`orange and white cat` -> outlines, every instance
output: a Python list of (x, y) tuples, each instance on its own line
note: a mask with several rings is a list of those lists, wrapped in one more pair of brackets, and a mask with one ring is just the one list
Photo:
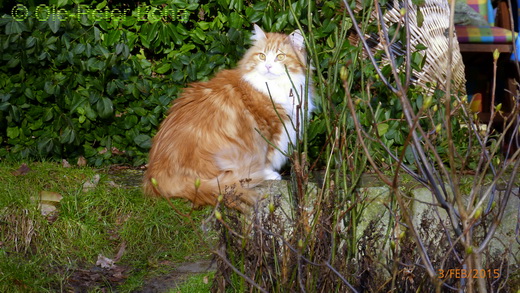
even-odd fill
[[(225, 205), (242, 210), (258, 201), (259, 196), (250, 188), (265, 180), (282, 179), (277, 171), (286, 163), (290, 143), (295, 144), (297, 120), (301, 125), (304, 115), (308, 117), (314, 108), (311, 82), (306, 80), (307, 65), (303, 35), (297, 30), (289, 35), (274, 33), (267, 33), (254, 24), (253, 43), (235, 69), (222, 71), (209, 81), (193, 83), (174, 102), (167, 117), (162, 123), (154, 139), (150, 153), (148, 168), (144, 176), (144, 193), (189, 199), (195, 207), (203, 205), (215, 205), (219, 194), (225, 195)], [(305, 108), (308, 114), (303, 114)]]

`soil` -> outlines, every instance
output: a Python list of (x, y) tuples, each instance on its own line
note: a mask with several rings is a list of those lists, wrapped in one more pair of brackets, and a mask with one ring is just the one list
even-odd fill
[(178, 264), (173, 271), (168, 274), (155, 277), (151, 279), (147, 280), (142, 288), (133, 292), (140, 293), (153, 293), (172, 292), (191, 276), (198, 274), (214, 271), (216, 270), (216, 263), (208, 260), (203, 260), (194, 262)]
[[(102, 292), (115, 290), (116, 293), (118, 285), (123, 284), (133, 268), (117, 265), (110, 268), (101, 268), (97, 266), (93, 266), (88, 269), (77, 269), (73, 272), (68, 281), (68, 286), (69, 292), (79, 292), (77, 293), (89, 292), (93, 288), (98, 288)], [(216, 270), (216, 263), (210, 260), (200, 260), (194, 262), (175, 264), (170, 264), (170, 269), (166, 269), (167, 273), (147, 279), (142, 287), (131, 292), (138, 293), (153, 293), (174, 292), (178, 288), (191, 276), (203, 273), (211, 272)]]

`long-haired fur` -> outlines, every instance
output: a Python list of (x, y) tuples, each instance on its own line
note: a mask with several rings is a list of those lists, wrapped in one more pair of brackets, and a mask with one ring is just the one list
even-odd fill
[[(189, 199), (196, 207), (204, 205), (216, 205), (218, 194), (233, 194), (224, 200), (228, 206), (242, 210), (258, 201), (258, 195), (251, 188), (264, 180), (282, 178), (277, 172), (287, 160), (288, 143), (295, 143), (296, 133), (295, 124), (305, 105), (309, 112), (314, 108), (311, 97), (312, 89), (306, 82), (305, 76), (307, 68), (303, 38), (298, 30), (289, 35), (274, 33), (265, 33), (255, 24), (252, 47), (247, 51), (236, 69), (222, 71), (209, 81), (193, 83), (174, 101), (166, 119), (162, 123), (154, 139), (150, 153), (148, 168), (144, 176), (144, 190), (146, 194)], [(304, 97), (309, 97), (306, 104)]]

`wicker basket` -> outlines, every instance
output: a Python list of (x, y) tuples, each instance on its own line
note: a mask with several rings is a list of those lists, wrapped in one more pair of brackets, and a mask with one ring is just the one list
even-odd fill
[[(426, 52), (426, 59), (422, 71), (413, 70), (412, 80), (414, 84), (426, 87), (429, 83), (432, 90), (432, 85), (437, 85), (441, 90), (446, 90), (446, 83), (448, 72), (451, 71), (451, 92), (458, 95), (464, 95), (466, 91), (465, 86), (466, 81), (464, 71), (464, 66), (457, 39), (455, 33), (451, 42), (452, 58), (452, 63), (448, 62), (449, 56), (449, 27), (450, 7), (448, 1), (444, 0), (425, 0), (424, 5), (418, 7), (408, 0), (410, 32), (410, 43), (412, 48), (421, 43), (428, 48), (422, 52)], [(389, 1), (384, 12), (384, 22), (387, 28), (393, 24), (400, 23), (404, 31), (404, 17), (401, 16), (401, 9), (404, 5), (404, 1)], [(378, 35), (368, 33), (365, 37), (373, 52), (383, 49), (383, 45)], [(405, 55), (404, 44), (397, 41), (390, 46), (393, 53), (397, 55)], [(424, 19), (421, 26), (418, 25), (417, 16), (417, 9), (420, 9)], [(357, 7), (357, 12), (361, 11), (362, 6), (360, 1), (358, 0)], [(388, 64), (388, 58), (383, 56), (382, 65)], [(353, 34), (350, 39), (356, 43), (358, 36)], [(377, 13), (373, 12), (371, 17), (377, 21)]]

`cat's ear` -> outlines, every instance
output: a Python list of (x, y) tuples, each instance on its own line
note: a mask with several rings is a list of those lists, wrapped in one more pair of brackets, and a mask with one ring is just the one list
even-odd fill
[(290, 42), (292, 46), (296, 49), (300, 51), (304, 51), (305, 47), (305, 44), (303, 36), (300, 30), (296, 30), (290, 34), (289, 37)]
[(254, 24), (254, 28), (253, 35), (250, 40), (257, 41), (261, 40), (266, 39), (266, 35), (265, 33), (258, 25)]

